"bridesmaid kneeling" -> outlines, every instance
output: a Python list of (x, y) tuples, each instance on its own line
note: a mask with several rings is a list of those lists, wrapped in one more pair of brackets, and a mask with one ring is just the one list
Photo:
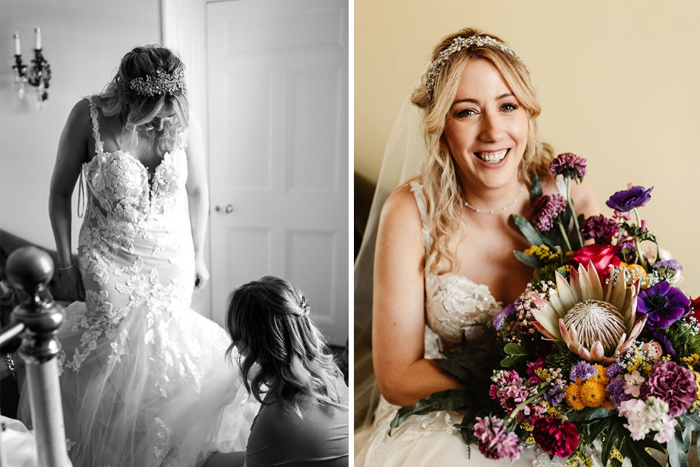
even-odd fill
[(312, 322), (309, 315), (309, 306), (300, 290), (287, 281), (276, 277), (267, 276), (241, 286), (231, 296), (226, 321), (226, 325), (233, 342), (228, 351), (230, 355), (234, 347), (238, 348), (240, 357), (238, 361), (246, 389), (263, 404), (252, 426), (245, 453), (216, 453), (210, 457), (205, 467), (312, 466), (334, 467), (348, 465), (348, 448), (349, 418), (347, 406), (347, 387), (322, 335)]

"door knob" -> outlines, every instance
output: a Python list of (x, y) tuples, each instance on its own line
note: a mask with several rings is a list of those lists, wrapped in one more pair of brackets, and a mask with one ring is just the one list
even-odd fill
[[(223, 210), (224, 210), (226, 214), (230, 214), (234, 209), (232, 205), (233, 204), (228, 204)], [(221, 212), (222, 211), (222, 208), (221, 207), (217, 205), (215, 208), (216, 213), (217, 212)]]

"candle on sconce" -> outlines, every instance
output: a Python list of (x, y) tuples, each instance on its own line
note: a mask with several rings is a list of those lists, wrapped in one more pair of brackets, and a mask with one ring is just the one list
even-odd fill
[(14, 43), (15, 55), (21, 55), (20, 38), (19, 33), (14, 33), (16, 34), (13, 34)]
[(35, 30), (35, 50), (40, 50), (42, 49), (41, 36), (41, 31), (39, 27), (38, 26)]

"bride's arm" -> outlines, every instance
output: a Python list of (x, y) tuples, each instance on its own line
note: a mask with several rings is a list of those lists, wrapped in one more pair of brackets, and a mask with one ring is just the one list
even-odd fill
[(190, 108), (189, 137), (186, 151), (188, 162), (188, 178), (186, 186), (188, 197), (191, 227), (195, 253), (196, 288), (202, 288), (210, 278), (204, 259), (204, 247), (209, 206), (208, 185), (203, 138), (200, 122), (196, 114)]
[(432, 360), (423, 358), (425, 318), (424, 299), (424, 274), (423, 267), (425, 252), (421, 239), (422, 225), (418, 208), (410, 188), (404, 187), (389, 197), (382, 210), (377, 237), (374, 273), (373, 324), (372, 332), (374, 369), (380, 391), (388, 402), (398, 405), (409, 405), (437, 391), (460, 387), (459, 383), (440, 369)]
[(49, 214), (57, 250), (57, 266), (64, 284), (72, 299), (83, 299), (82, 283), (76, 266), (72, 266), (71, 225), (72, 216), (71, 205), (72, 195), (83, 164), (88, 160), (88, 139), (91, 133), (92, 126), (89, 113), (89, 103), (85, 100), (81, 100), (73, 108), (67, 120), (61, 135), (51, 181), (49, 197)]

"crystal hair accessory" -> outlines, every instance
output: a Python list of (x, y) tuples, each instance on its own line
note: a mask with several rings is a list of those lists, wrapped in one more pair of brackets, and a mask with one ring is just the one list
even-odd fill
[(303, 312), (303, 316), (308, 316), (310, 309), (305, 297), (303, 295), (302, 298), (300, 305), (299, 305)]
[(182, 93), (186, 90), (186, 86), (184, 72), (180, 71), (172, 74), (167, 73), (162, 69), (158, 69), (155, 76), (149, 75), (145, 78), (138, 77), (131, 80), (129, 87), (139, 94), (151, 97), (155, 95), (177, 95)]
[(437, 59), (431, 63), (428, 72), (425, 86), (429, 95), (432, 98), (434, 87), (441, 68), (449, 59), (455, 53), (459, 52), (460, 50), (474, 46), (479, 47), (488, 46), (495, 47), (507, 53), (522, 63), (522, 61), (513, 50), (501, 42), (489, 36), (473, 36), (465, 37), (459, 36), (454, 38), (452, 44), (438, 54)]

